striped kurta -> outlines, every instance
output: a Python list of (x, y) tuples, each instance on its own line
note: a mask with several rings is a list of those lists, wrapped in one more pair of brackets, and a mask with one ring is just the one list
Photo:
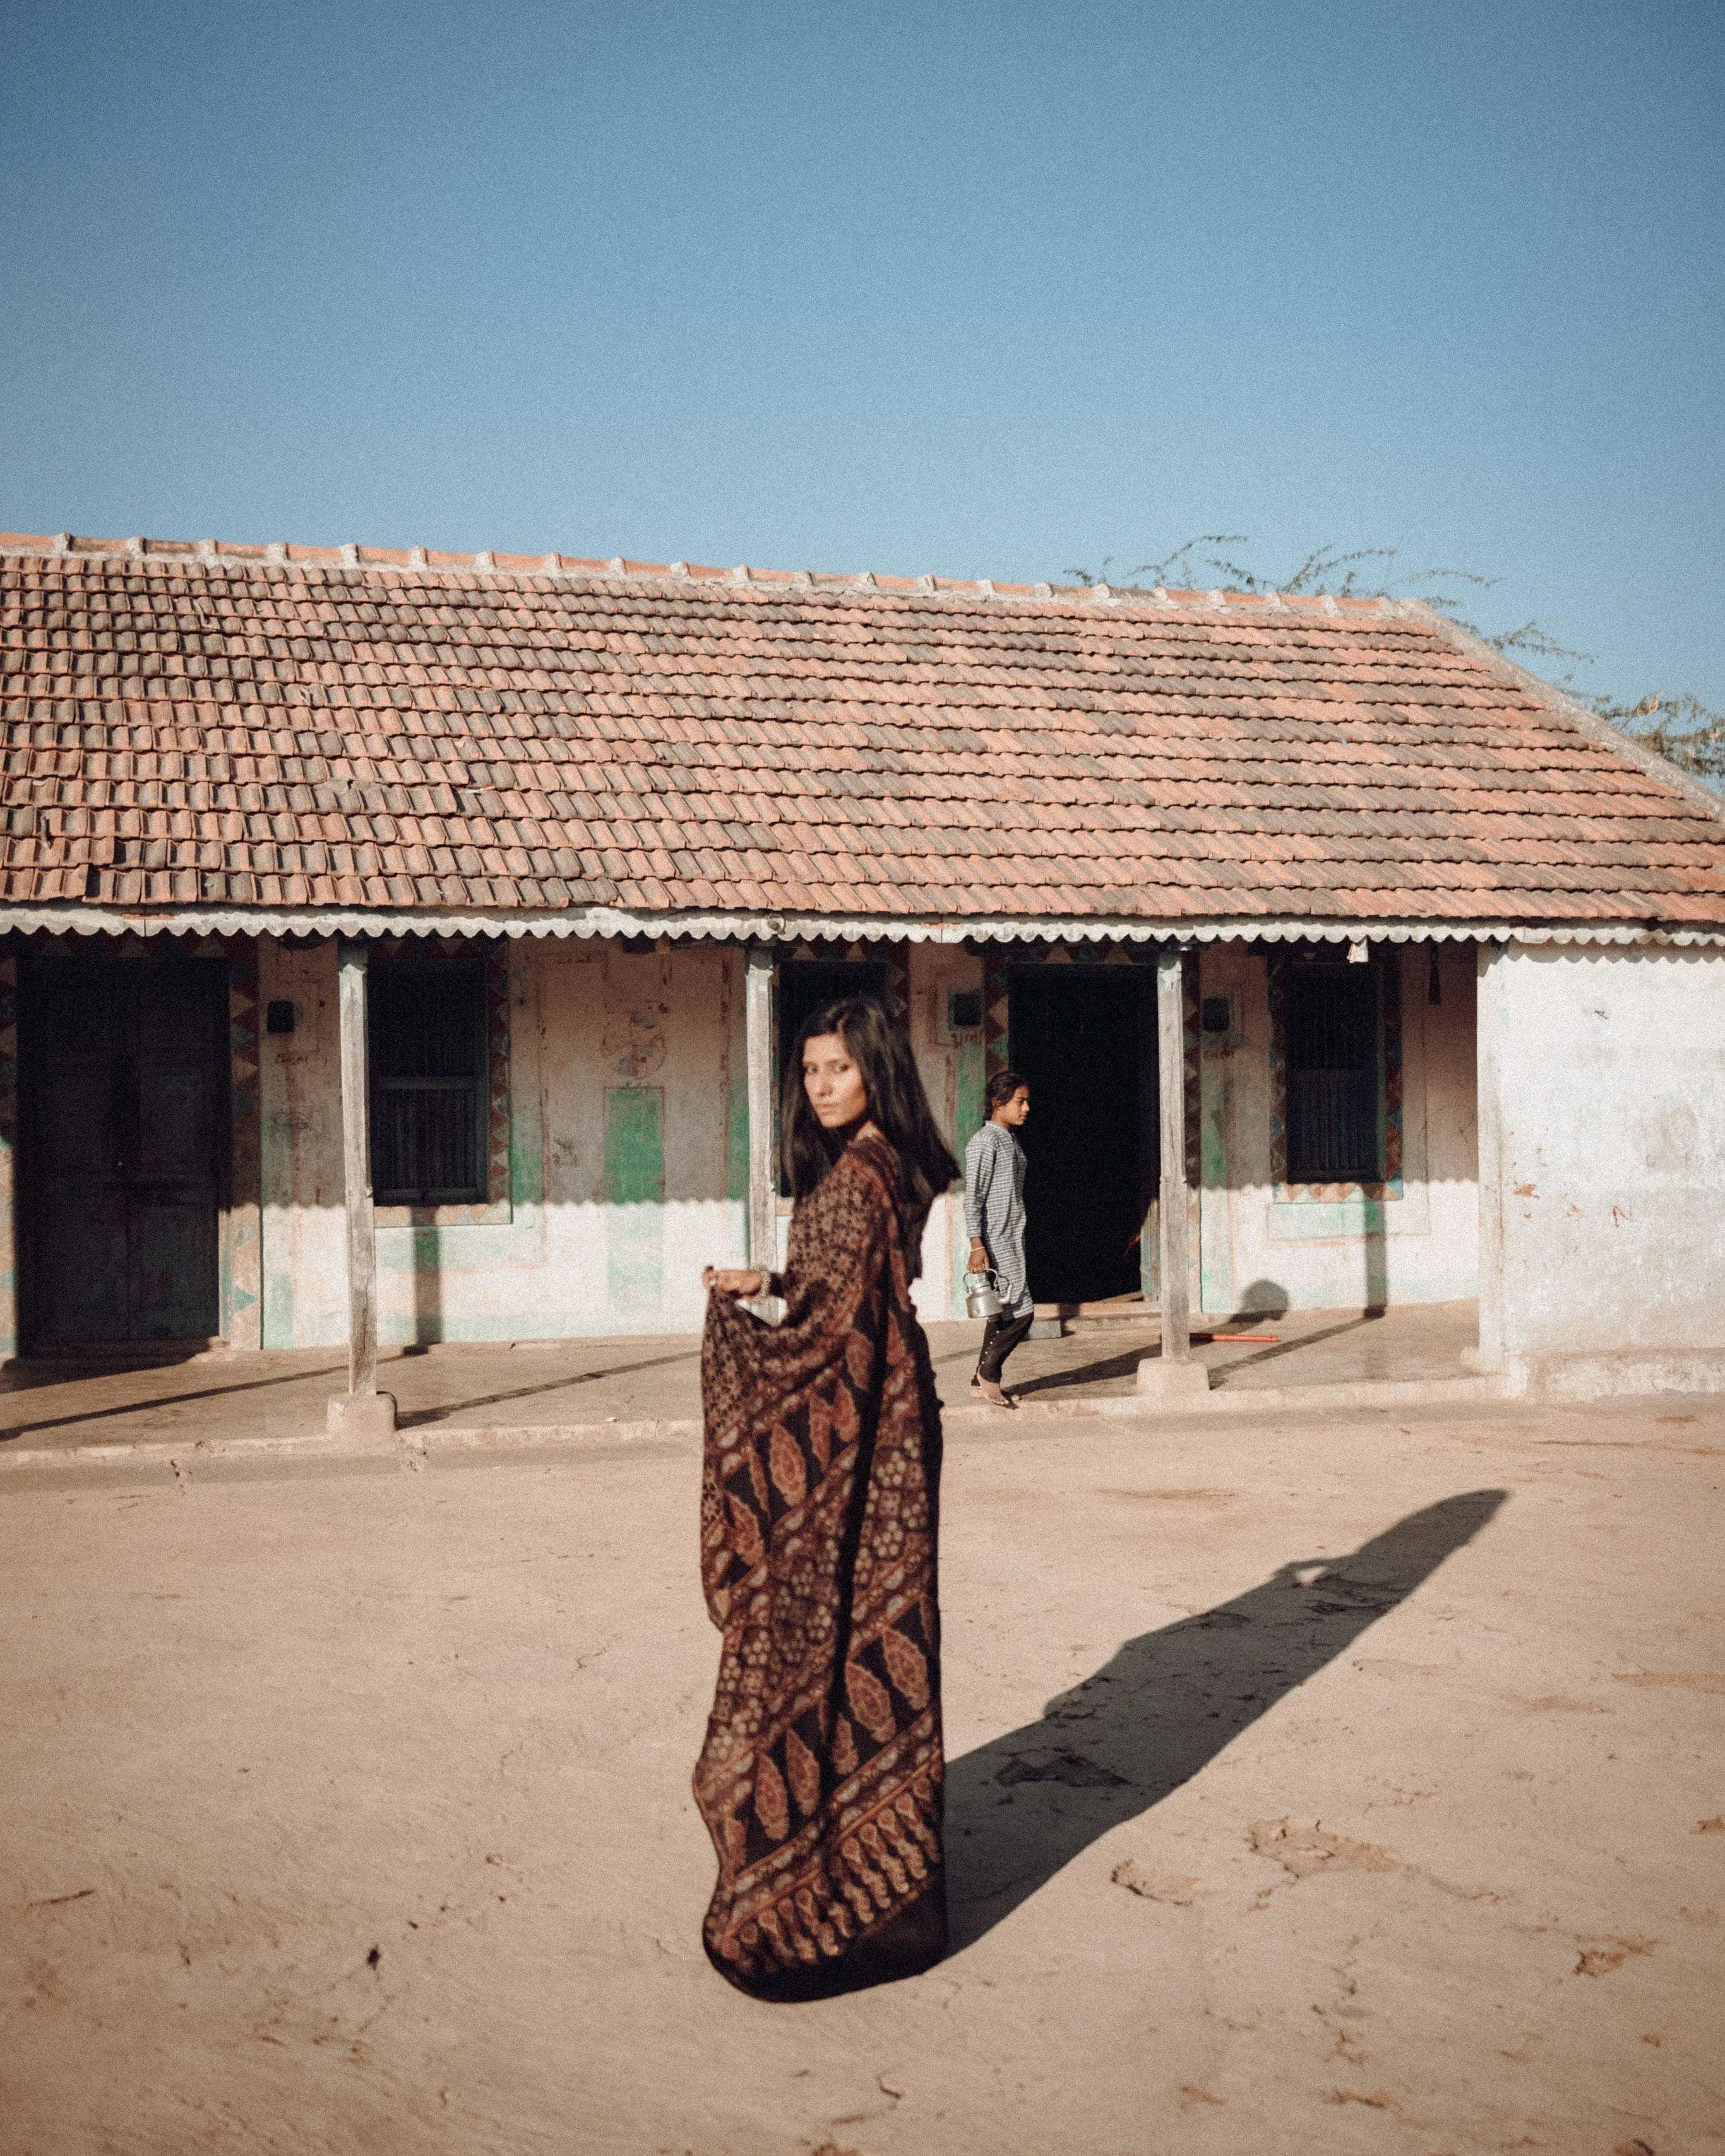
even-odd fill
[(1033, 1309), (1024, 1246), (1025, 1218), (1024, 1192), (1027, 1161), (1021, 1147), (1009, 1129), (990, 1119), (975, 1133), (967, 1147), (965, 1159), (965, 1223), (968, 1235), (984, 1243), (993, 1268), (1001, 1279), (1001, 1291), (1007, 1316), (1023, 1316)]

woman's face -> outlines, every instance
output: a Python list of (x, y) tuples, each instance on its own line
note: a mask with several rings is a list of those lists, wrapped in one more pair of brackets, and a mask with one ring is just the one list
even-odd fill
[(803, 1045), (803, 1069), (805, 1091), (813, 1111), (824, 1129), (839, 1129), (860, 1121), (867, 1115), (869, 1104), (861, 1075), (839, 1034), (833, 1034), (813, 1036)]
[(1008, 1099), (994, 1110), (994, 1119), (1008, 1127), (1020, 1128), (1028, 1119), (1029, 1112), (1029, 1096), (1027, 1087), (1019, 1086)]

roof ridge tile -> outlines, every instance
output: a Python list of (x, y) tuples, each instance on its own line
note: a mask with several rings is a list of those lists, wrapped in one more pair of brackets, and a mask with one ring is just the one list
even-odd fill
[(264, 562), (295, 567), (402, 571), (448, 570), (487, 575), (501, 572), (582, 578), (600, 576), (623, 580), (715, 581), (799, 590), (888, 591), (920, 597), (962, 596), (980, 600), (1040, 598), (1108, 604), (1138, 600), (1163, 608), (1208, 608), (1315, 607), (1322, 611), (1394, 608), (1401, 603), (1389, 600), (1218, 591), (1170, 592), (1103, 584), (1056, 587), (1046, 580), (1030, 584), (988, 578), (952, 578), (926, 572), (918, 576), (769, 568), (742, 563), (730, 569), (678, 560), (667, 563), (614, 556), (606, 560), (548, 552), (531, 555), (482, 549), (472, 553), (347, 542), (333, 545), (286, 541), (262, 542), (135, 537), (121, 540), (80, 535), (0, 532), (0, 558), (23, 556), (183, 562), (208, 567)]

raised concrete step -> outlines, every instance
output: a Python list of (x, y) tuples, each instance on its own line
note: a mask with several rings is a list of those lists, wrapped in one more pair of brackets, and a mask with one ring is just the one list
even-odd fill
[[(619, 1419), (574, 1424), (466, 1425), (434, 1423), (406, 1426), (388, 1440), (359, 1432), (336, 1435), (321, 1431), (297, 1436), (119, 1440), (64, 1447), (0, 1447), (0, 1471), (139, 1465), (333, 1458), (397, 1458), (409, 1467), (443, 1457), (558, 1449), (653, 1445), (692, 1450), (700, 1444), (702, 1426), (696, 1418)], [(1138, 1394), (1103, 1398), (1027, 1399), (1014, 1412), (961, 1401), (943, 1409), (943, 1422), (967, 1436), (1029, 1423), (1101, 1419), (1157, 1422), (1196, 1415), (1208, 1419), (1486, 1404), (1507, 1398), (1501, 1378), (1485, 1376), (1434, 1380), (1373, 1381), (1255, 1389), (1219, 1389), (1200, 1396), (1160, 1399)]]

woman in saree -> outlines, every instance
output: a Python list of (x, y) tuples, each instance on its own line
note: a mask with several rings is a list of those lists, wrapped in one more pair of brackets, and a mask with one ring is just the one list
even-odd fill
[(784, 1164), (795, 1201), (784, 1272), (711, 1269), (702, 1369), (705, 1444), (701, 1526), (702, 1584), (722, 1645), (716, 1694), (693, 1786), (718, 1858), (719, 1876), (702, 1933), (713, 1965), (737, 1987), (768, 2000), (815, 1998), (917, 1972), (939, 1958), (946, 1942), (936, 1539), (942, 1436), (927, 1343), (911, 1301), (925, 1219), (958, 1168), (934, 1122), (906, 1040), (872, 999), (855, 997), (819, 1009), (803, 1027), (787, 1061), (781, 1123)]

